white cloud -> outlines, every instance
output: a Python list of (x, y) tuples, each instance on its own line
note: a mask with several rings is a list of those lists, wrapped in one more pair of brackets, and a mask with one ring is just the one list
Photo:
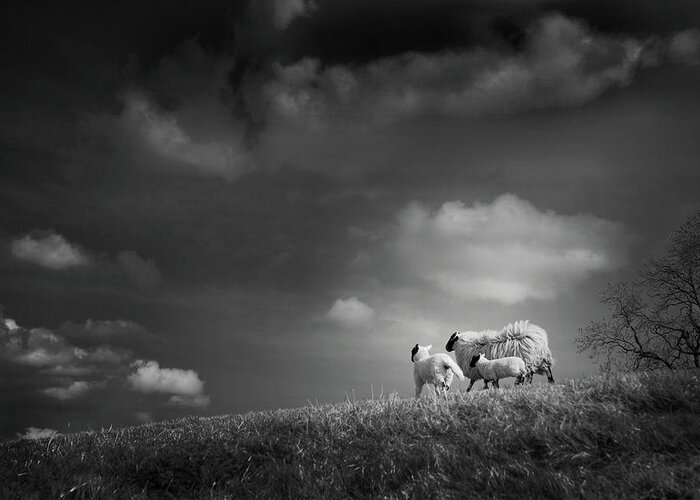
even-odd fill
[(122, 250), (116, 256), (116, 264), (107, 257), (103, 256), (96, 258), (78, 245), (67, 241), (65, 237), (52, 231), (34, 231), (34, 232), (13, 240), (11, 244), (11, 251), (15, 258), (54, 270), (61, 270), (91, 265), (94, 271), (118, 266), (127, 278), (138, 288), (142, 290), (152, 290), (158, 287), (161, 281), (161, 274), (154, 261), (145, 259), (132, 250)]
[[(84, 416), (90, 421), (90, 412), (95, 404), (124, 409), (130, 407), (134, 410), (148, 411), (160, 408), (188, 407), (192, 411), (209, 406), (210, 398), (204, 391), (204, 384), (195, 371), (172, 368), (160, 368), (157, 361), (137, 361), (132, 350), (146, 339), (156, 340), (143, 326), (127, 320), (101, 321), (89, 320), (82, 324), (67, 322), (55, 331), (44, 328), (25, 328), (3, 317), (0, 306), (0, 368), (4, 373), (20, 373), (14, 392), (23, 402), (31, 401), (39, 407), (52, 406), (51, 399), (61, 401), (65, 410), (70, 406), (70, 411), (86, 412)], [(145, 397), (133, 390), (150, 395)]]
[(296, 18), (303, 17), (308, 15), (317, 8), (316, 3), (312, 0), (273, 0), (273, 16), (274, 24), (277, 29), (283, 30), (287, 28)]
[(280, 117), (322, 127), (331, 124), (381, 125), (421, 116), (432, 115), (461, 117), (520, 112), (535, 109), (575, 106), (591, 101), (607, 90), (628, 85), (641, 65), (656, 65), (666, 61), (687, 62), (697, 57), (699, 40), (695, 30), (679, 33), (671, 41), (670, 57), (664, 52), (661, 59), (651, 64), (644, 51), (655, 51), (650, 41), (609, 35), (596, 32), (583, 22), (555, 14), (545, 16), (531, 25), (522, 51), (492, 48), (484, 48), (436, 53), (406, 53), (356, 66), (324, 65), (317, 59), (307, 58), (286, 66), (279, 64), (274, 66), (275, 77), (265, 85), (263, 90), (272, 113)]
[(28, 427), (24, 434), (18, 434), (18, 437), (25, 439), (31, 440), (49, 438), (59, 434), (56, 430), (50, 428), (46, 428)]
[(41, 328), (30, 329), (18, 328), (10, 331), (10, 335), (3, 339), (3, 343), (0, 347), (0, 354), (7, 359), (25, 365), (41, 368), (63, 365), (69, 365), (80, 361), (88, 356), (88, 352), (83, 349), (74, 346), (66, 342), (62, 337), (47, 329)]
[(89, 265), (91, 260), (88, 254), (77, 245), (70, 243), (60, 234), (51, 231), (44, 235), (35, 235), (29, 234), (14, 240), (11, 245), (12, 254), (18, 259), (54, 270), (60, 270)]
[(511, 304), (530, 299), (548, 300), (568, 291), (594, 273), (614, 270), (625, 262), (626, 233), (621, 226), (597, 217), (583, 214), (568, 216), (542, 210), (514, 195), (506, 194), (498, 197), (492, 203), (467, 206), (458, 201), (447, 202), (434, 214), (421, 204), (411, 204), (401, 211), (392, 249), (408, 270), (443, 291), (461, 299), (481, 299)]
[(160, 272), (154, 262), (150, 260), (146, 260), (141, 257), (135, 252), (131, 250), (121, 251), (117, 256), (117, 261), (126, 274), (136, 287), (142, 290), (153, 290), (159, 286), (161, 279)]
[(188, 370), (173, 368), (160, 368), (158, 362), (154, 361), (148, 361), (138, 360), (133, 366), (137, 369), (127, 377), (132, 389), (146, 393), (150, 393), (157, 392), (194, 400), (198, 398), (203, 398), (204, 385), (198, 374), (193, 370)]
[(91, 386), (85, 381), (74, 381), (66, 387), (52, 387), (44, 389), (41, 392), (46, 395), (53, 398), (64, 401), (77, 398), (83, 395), (90, 390)]
[(253, 169), (253, 162), (246, 146), (246, 125), (235, 110), (236, 90), (231, 87), (230, 77), (234, 66), (234, 56), (206, 50), (195, 37), (185, 41), (157, 63), (143, 78), (143, 87), (132, 87), (121, 95), (122, 109), (118, 116), (106, 113), (91, 115), (86, 120), (92, 134), (102, 135), (115, 151), (107, 161), (128, 162), (139, 167), (166, 171), (187, 172), (232, 180)]
[(338, 298), (324, 317), (334, 323), (344, 328), (354, 329), (367, 328), (375, 321), (375, 312), (371, 307), (354, 297), (346, 299)]
[(163, 111), (144, 95), (136, 92), (131, 92), (125, 96), (124, 122), (127, 128), (135, 132), (139, 140), (153, 152), (167, 160), (191, 167), (202, 173), (222, 176), (229, 179), (234, 179), (249, 169), (249, 163), (241, 137), (231, 134), (227, 141), (219, 140), (195, 140), (184, 130), (175, 113)]
[(16, 363), (36, 368), (43, 374), (65, 377), (81, 376), (101, 370), (106, 373), (113, 369), (107, 365), (117, 365), (131, 362), (133, 358), (129, 350), (115, 348), (101, 344), (106, 338), (100, 338), (100, 345), (87, 349), (74, 345), (71, 340), (51, 330), (44, 328), (29, 329), (19, 327), (8, 331), (8, 335), (0, 337), (0, 356)]
[(4, 323), (7, 328), (11, 331), (13, 330), (17, 330), (19, 327), (17, 323), (13, 319), (9, 318), (4, 318)]

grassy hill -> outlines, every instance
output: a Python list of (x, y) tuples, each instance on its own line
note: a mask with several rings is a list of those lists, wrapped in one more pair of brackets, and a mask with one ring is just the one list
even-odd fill
[(340, 498), (363, 497), (400, 498), (700, 498), (700, 371), (695, 371), (628, 374), (568, 381), (552, 386), (539, 386), (451, 395), (448, 400), (415, 400), (394, 398), (211, 418), (189, 418), (116, 430), (57, 436), (51, 439), (0, 443), (0, 498), (193, 498)]

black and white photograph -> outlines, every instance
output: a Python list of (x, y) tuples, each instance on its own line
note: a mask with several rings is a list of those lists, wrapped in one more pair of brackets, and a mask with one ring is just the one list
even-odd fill
[(69, 0), (7, 0), (0, 5), (0, 499), (700, 499), (700, 2), (694, 0)]

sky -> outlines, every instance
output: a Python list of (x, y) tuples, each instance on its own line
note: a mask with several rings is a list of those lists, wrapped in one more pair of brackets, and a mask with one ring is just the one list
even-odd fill
[(4, 2), (0, 8), (0, 116), (0, 439), (128, 425), (187, 415), (214, 415), (299, 406), (394, 393), (409, 398), (413, 389), (410, 349), (418, 342), (440, 353), (453, 331), (495, 329), (524, 318), (547, 330), (558, 380), (596, 374), (597, 368), (574, 344), (579, 329), (607, 314), (598, 296), (605, 283), (628, 279), (647, 257), (663, 251), (670, 233), (700, 207), (700, 92), (700, 4), (692, 0), (489, 0), (287, 0), (170, 2)]

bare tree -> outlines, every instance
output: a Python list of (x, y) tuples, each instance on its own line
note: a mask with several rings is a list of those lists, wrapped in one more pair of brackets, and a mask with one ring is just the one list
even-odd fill
[(576, 340), (579, 352), (587, 352), (592, 360), (600, 365), (602, 371), (625, 370), (645, 370), (661, 368), (675, 369), (693, 366), (700, 367), (700, 211), (696, 211), (672, 236), (666, 254), (649, 260), (631, 283), (624, 282), (610, 285), (602, 292), (601, 302), (609, 307), (611, 313), (609, 318), (591, 322), (586, 328), (580, 329)]

